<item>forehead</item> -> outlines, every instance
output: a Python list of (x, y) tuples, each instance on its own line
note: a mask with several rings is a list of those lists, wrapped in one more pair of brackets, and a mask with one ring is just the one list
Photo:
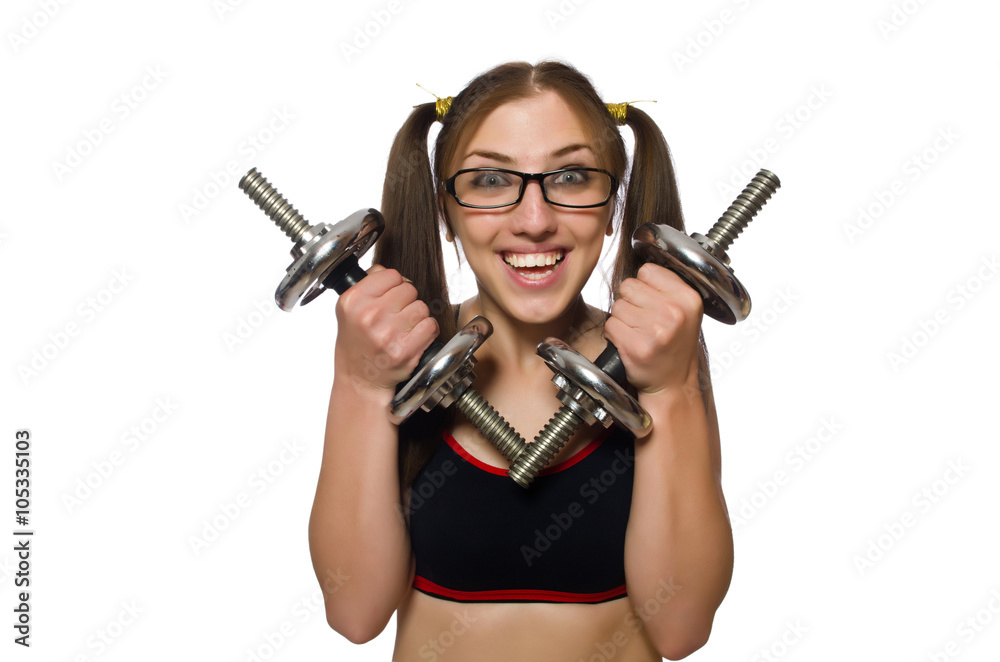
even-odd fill
[(519, 165), (524, 167), (543, 162), (553, 154), (569, 145), (589, 145), (593, 149), (592, 132), (578, 112), (571, 107), (560, 95), (552, 91), (544, 91), (535, 95), (502, 104), (470, 127), (459, 143), (454, 166), (460, 167), (475, 156), (478, 151), (506, 155)]

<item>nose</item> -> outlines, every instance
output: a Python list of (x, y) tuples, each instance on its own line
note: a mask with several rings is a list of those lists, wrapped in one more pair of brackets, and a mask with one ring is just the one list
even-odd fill
[(529, 181), (520, 202), (512, 209), (511, 229), (514, 234), (522, 234), (533, 237), (543, 236), (556, 232), (556, 218), (553, 207), (545, 201), (539, 181)]

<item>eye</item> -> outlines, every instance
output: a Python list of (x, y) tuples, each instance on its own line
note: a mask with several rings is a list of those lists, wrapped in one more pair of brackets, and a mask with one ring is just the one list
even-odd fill
[(471, 183), (474, 187), (487, 189), (507, 187), (512, 185), (511, 178), (509, 174), (499, 171), (478, 171), (471, 174)]
[(585, 170), (575, 170), (566, 170), (553, 176), (552, 184), (561, 187), (573, 187), (586, 185), (590, 178), (590, 174)]

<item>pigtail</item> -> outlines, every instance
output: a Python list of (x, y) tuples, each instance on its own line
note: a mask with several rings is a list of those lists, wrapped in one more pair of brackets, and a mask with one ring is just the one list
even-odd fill
[[(632, 249), (631, 238), (636, 228), (647, 222), (668, 225), (684, 232), (684, 221), (671, 157), (668, 146), (659, 128), (649, 115), (632, 106), (627, 106), (626, 123), (633, 131), (635, 140), (633, 161), (628, 183), (619, 244), (612, 285), (612, 297), (616, 299), (621, 282), (636, 275), (642, 263)], [(698, 375), (699, 389), (711, 421), (715, 421), (715, 407), (712, 391), (707, 348), (703, 332), (699, 332), (700, 353)]]
[[(386, 220), (386, 228), (375, 247), (374, 262), (388, 268), (393, 268), (412, 281), (420, 297), (428, 306), (439, 327), (439, 341), (450, 339), (457, 330), (453, 311), (449, 299), (437, 219), (437, 201), (427, 148), (428, 133), (436, 118), (435, 103), (426, 103), (415, 108), (397, 134), (390, 151), (382, 196), (382, 212)], [(451, 424), (452, 409), (434, 408), (431, 412), (417, 411), (399, 427), (398, 467), (401, 488), (406, 489), (433, 454), (441, 438), (440, 432)]]
[(633, 106), (627, 106), (625, 123), (633, 130), (635, 144), (631, 170), (629, 174), (619, 243), (611, 289), (613, 299), (617, 298), (619, 288), (623, 280), (636, 275), (642, 263), (632, 250), (631, 237), (636, 228), (647, 222), (666, 224), (680, 230), (684, 229), (683, 217), (669, 149), (661, 131), (649, 115)]
[(416, 107), (397, 134), (390, 152), (383, 190), (381, 210), (386, 220), (386, 229), (375, 246), (374, 263), (397, 270), (414, 284), (420, 298), (429, 306), (432, 316), (437, 320), (442, 338), (450, 338), (456, 331), (454, 317), (449, 298), (437, 218), (438, 203), (427, 148), (428, 133), (436, 118), (435, 103), (427, 103)]

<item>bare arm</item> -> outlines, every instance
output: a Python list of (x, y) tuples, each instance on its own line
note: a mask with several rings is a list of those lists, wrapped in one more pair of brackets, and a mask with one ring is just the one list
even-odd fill
[(729, 587), (733, 563), (732, 532), (721, 488), (721, 457), (717, 418), (705, 362), (698, 343), (701, 314), (701, 299), (674, 274), (654, 265), (644, 265), (637, 280), (626, 281), (621, 287), (622, 297), (615, 305), (605, 332), (619, 348), (631, 382), (639, 391), (639, 400), (653, 418), (654, 428), (650, 436), (636, 442), (635, 480), (625, 550), (626, 574), (629, 596), (650, 637), (660, 654), (670, 659), (681, 659), (706, 643), (716, 611)]
[[(666, 393), (655, 399), (640, 398), (654, 420), (655, 429), (650, 436), (636, 443), (635, 483), (626, 542), (626, 571), (630, 597), (644, 620), (646, 629), (661, 654), (671, 659), (680, 659), (701, 647), (708, 639), (715, 613), (729, 587), (733, 564), (733, 543), (732, 532), (719, 480), (719, 441), (714, 405), (706, 409), (696, 389), (682, 392)], [(646, 606), (656, 604), (655, 612)]]
[(416, 290), (395, 271), (374, 267), (367, 278), (343, 294), (337, 304), (338, 334), (335, 357), (335, 376), (331, 394), (322, 463), (309, 525), (310, 555), (324, 595), (327, 619), (331, 627), (353, 642), (362, 643), (380, 634), (409, 588), (412, 570), (411, 550), (403, 512), (397, 471), (398, 429), (387, 417), (394, 386), (413, 370), (422, 350), (431, 343), (438, 329), (423, 303), (416, 300)]

